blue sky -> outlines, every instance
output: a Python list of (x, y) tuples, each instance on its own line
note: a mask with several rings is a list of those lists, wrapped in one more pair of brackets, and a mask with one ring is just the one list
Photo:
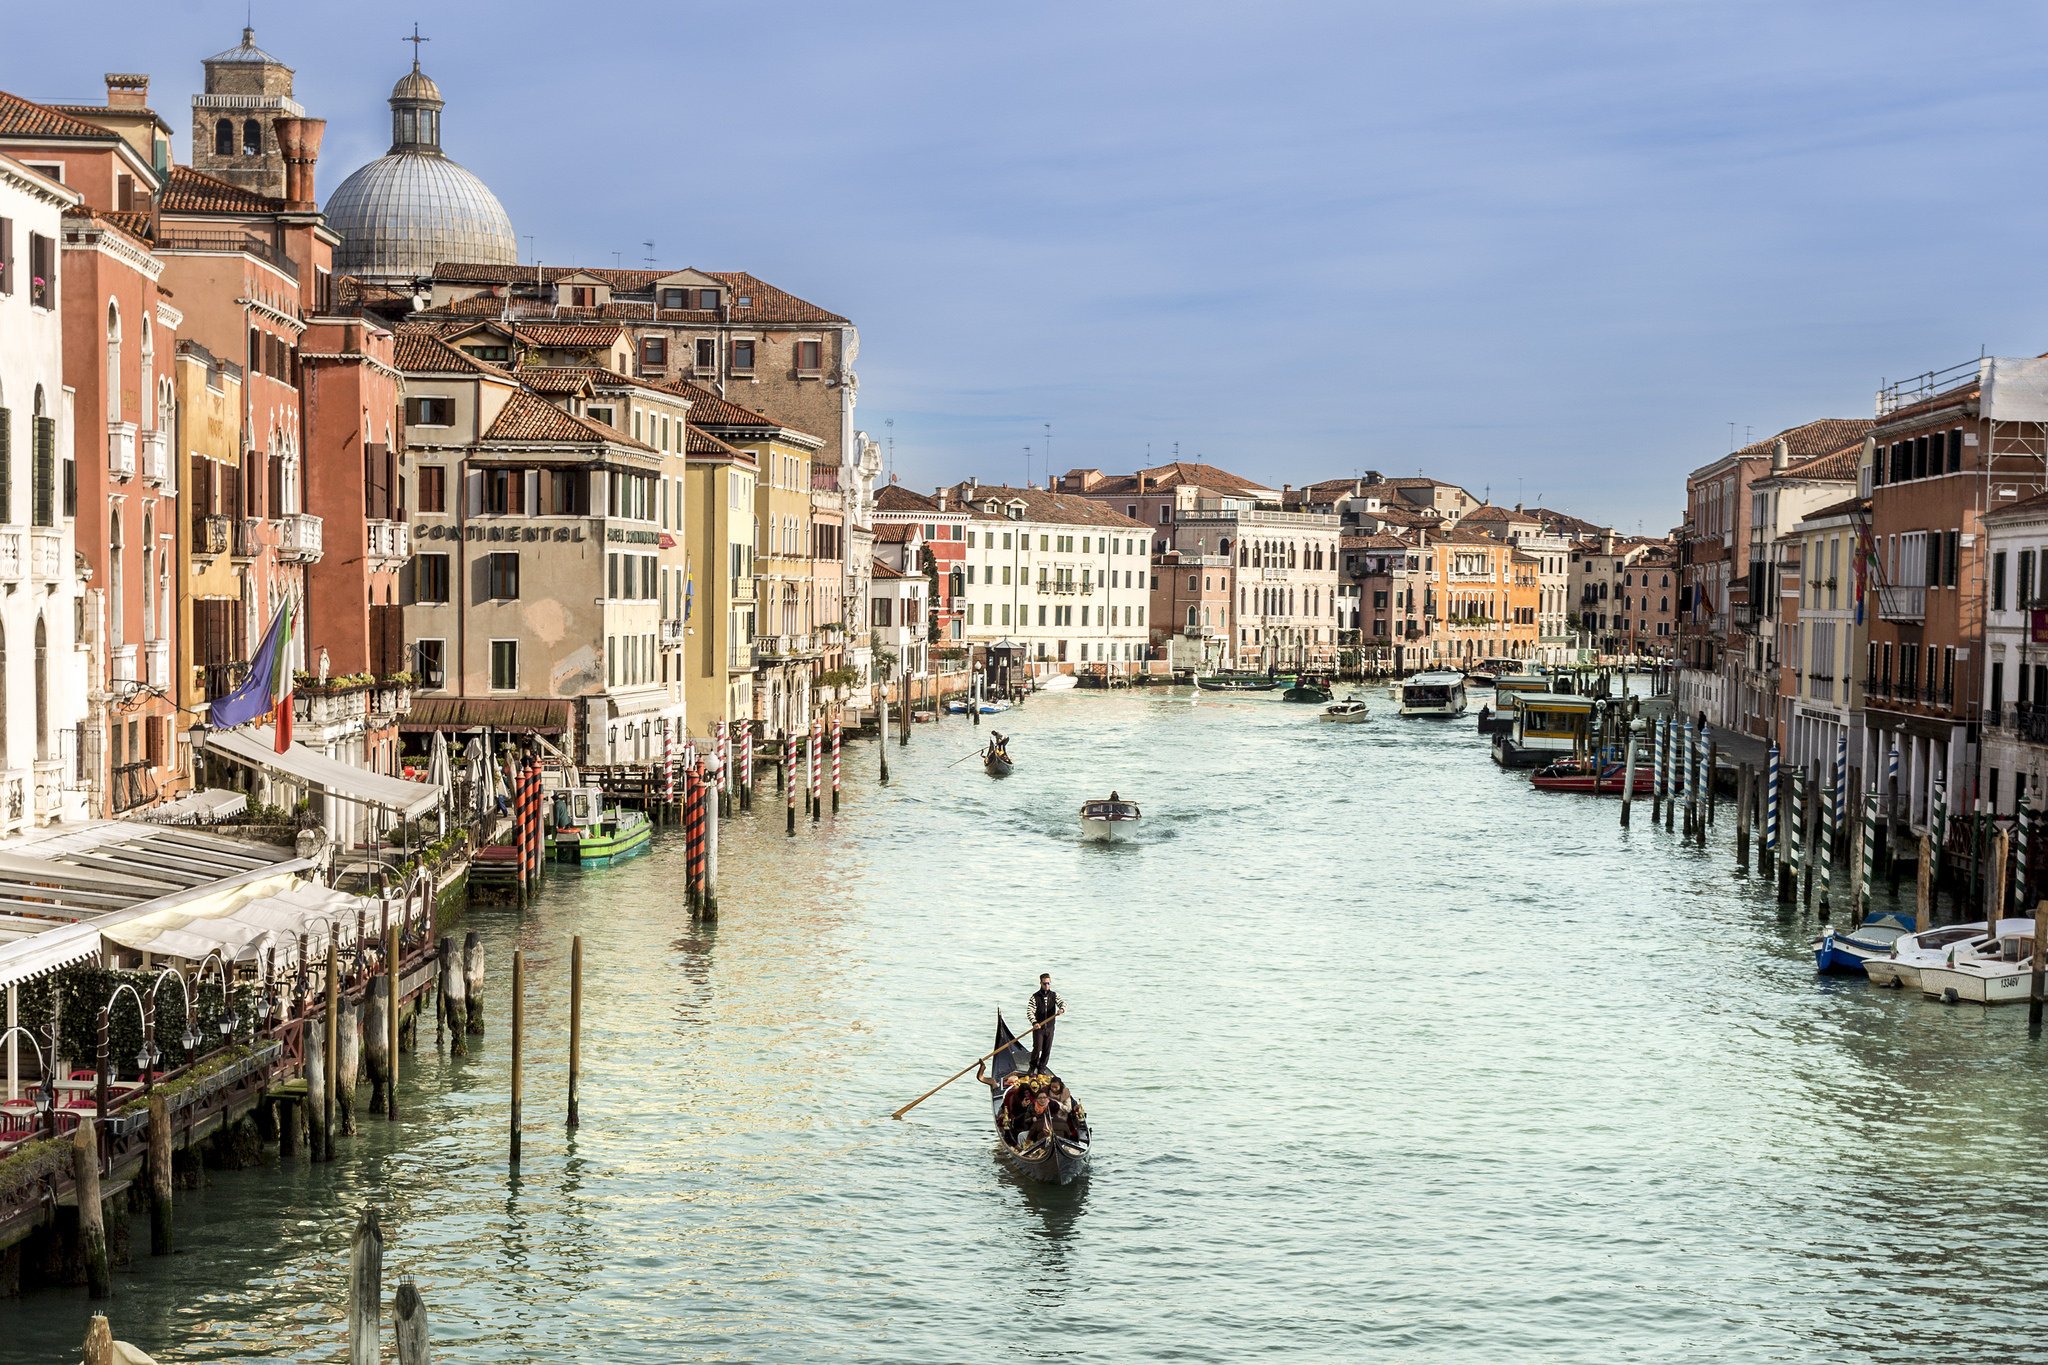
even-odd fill
[[(297, 67), (300, 102), (331, 121), (319, 175), (322, 194), (387, 142), (384, 96), (411, 56), (400, 38), (416, 18), (431, 38), (423, 62), (448, 94), (447, 148), (491, 183), (547, 263), (637, 263), (651, 237), (662, 265), (748, 270), (856, 320), (862, 331), (860, 422), (880, 435), (893, 417), (896, 471), (919, 486), (964, 475), (1044, 476), (1043, 424), (1053, 424), (1052, 465), (1125, 469), (1181, 451), (1278, 484), (1373, 470), (1437, 473), (1504, 502), (1541, 500), (1631, 530), (1668, 528), (1682, 503), (1682, 474), (1739, 442), (1812, 417), (1866, 415), (1879, 383), (1977, 355), (2048, 350), (2041, 268), (2048, 6), (1644, 0), (1363, 3), (812, 4), (561, 3), (259, 4), (258, 41)], [(152, 71), (153, 101), (183, 137), (202, 57), (239, 39), (239, 2), (100, 0), (93, 37), (0, 48), (0, 88), (47, 100), (93, 97), (103, 70)], [(15, 24), (64, 24), (45, 7)]]

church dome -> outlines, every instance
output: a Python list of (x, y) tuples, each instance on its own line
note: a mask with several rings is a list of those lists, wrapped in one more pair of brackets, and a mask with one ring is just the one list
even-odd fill
[(343, 239), (335, 253), (336, 273), (398, 283), (427, 276), (442, 262), (518, 263), (517, 241), (509, 217), (499, 200), (477, 176), (446, 156), (440, 146), (443, 100), (439, 88), (415, 63), (392, 91), (393, 142), (388, 154), (354, 171), (330, 194), (324, 209), (328, 225)]

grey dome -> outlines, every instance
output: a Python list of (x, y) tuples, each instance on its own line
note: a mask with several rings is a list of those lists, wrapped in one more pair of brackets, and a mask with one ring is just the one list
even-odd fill
[(336, 273), (383, 280), (409, 280), (430, 275), (437, 264), (447, 261), (517, 264), (518, 254), (514, 229), (502, 204), (477, 176), (441, 154), (407, 151), (390, 153), (354, 171), (329, 196), (324, 211), (328, 225), (343, 239), (335, 254)]
[(229, 49), (204, 59), (204, 64), (232, 63), (237, 64), (267, 64), (283, 67), (285, 63), (254, 44), (254, 29), (246, 26), (242, 32), (242, 42), (238, 47)]
[(395, 84), (391, 97), (392, 102), (408, 100), (438, 104), (444, 103), (442, 95), (436, 83), (416, 66)]

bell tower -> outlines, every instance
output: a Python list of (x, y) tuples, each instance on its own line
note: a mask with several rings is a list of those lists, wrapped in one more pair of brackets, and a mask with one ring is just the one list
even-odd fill
[(197, 170), (259, 194), (280, 198), (286, 192), (286, 161), (272, 124), (276, 119), (303, 117), (304, 109), (292, 98), (294, 70), (255, 44), (253, 28), (243, 28), (241, 44), (204, 60), (204, 91), (192, 97), (193, 121), (190, 164)]

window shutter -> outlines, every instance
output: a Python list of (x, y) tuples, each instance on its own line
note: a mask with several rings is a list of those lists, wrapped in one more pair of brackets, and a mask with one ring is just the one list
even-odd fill
[(13, 245), (13, 221), (7, 218), (0, 218), (0, 295), (12, 295), (16, 290)]
[(54, 417), (36, 417), (34, 424), (33, 512), (35, 525), (49, 527), (55, 524), (56, 424)]
[(0, 407), (0, 524), (13, 522), (11, 495), (11, 439), (12, 435), (11, 411)]
[(282, 516), (286, 510), (283, 492), (283, 461), (281, 457), (274, 455), (267, 457), (268, 473), (268, 497), (272, 516)]

